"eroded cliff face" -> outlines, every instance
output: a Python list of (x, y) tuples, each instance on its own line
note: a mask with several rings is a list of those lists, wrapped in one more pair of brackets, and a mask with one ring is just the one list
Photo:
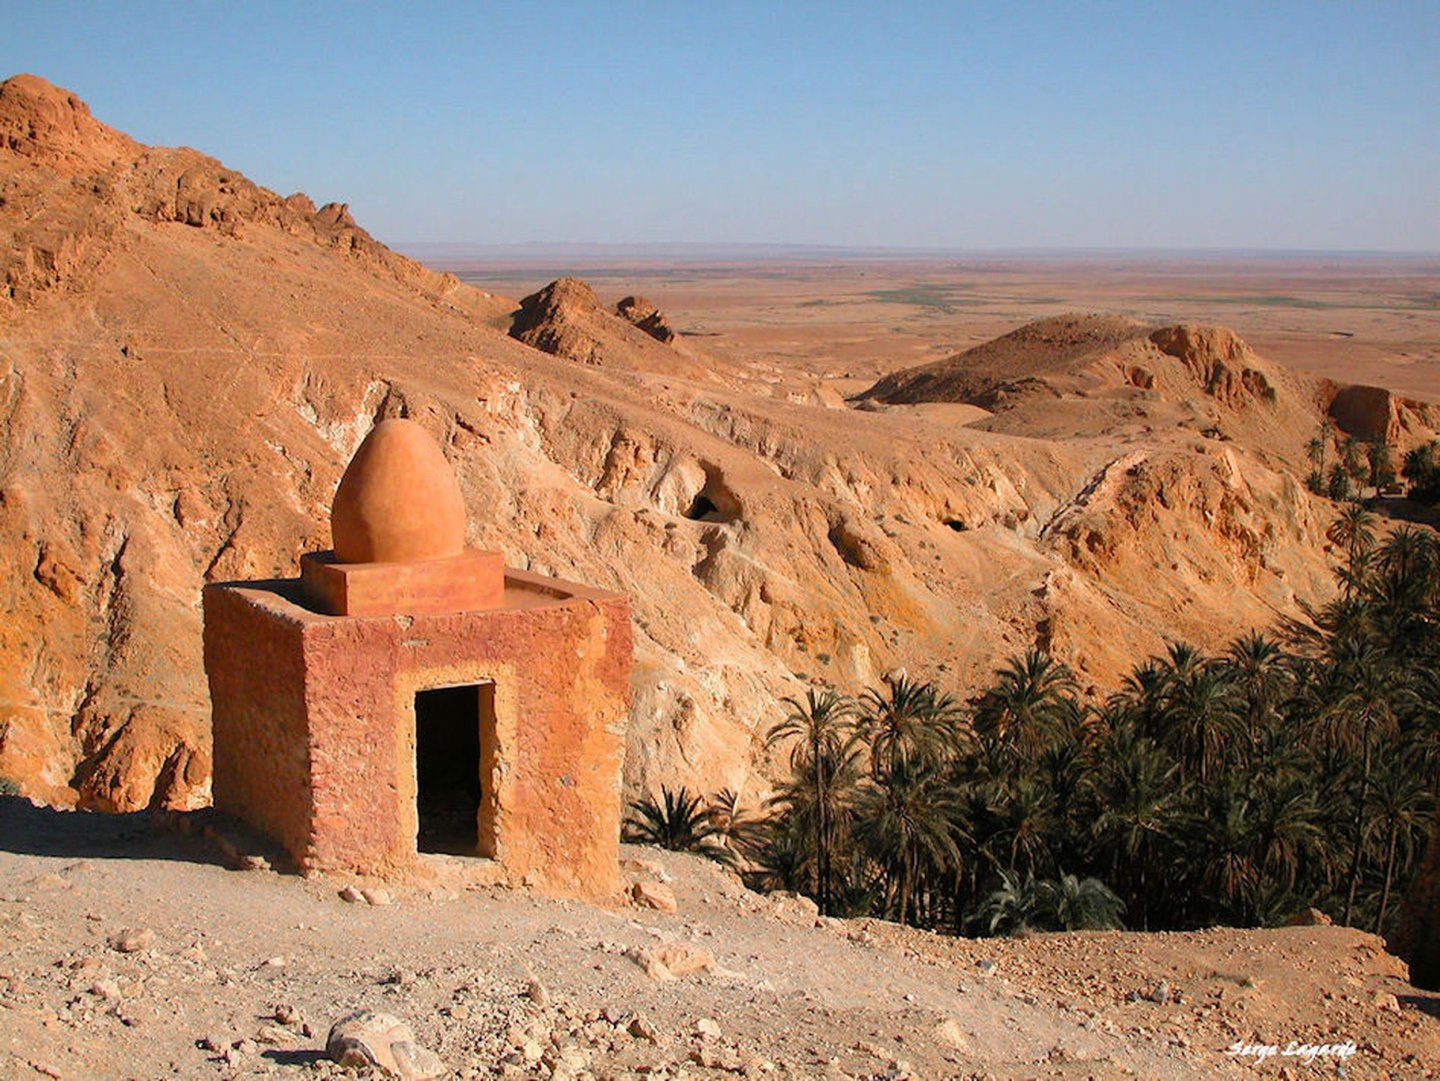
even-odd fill
[(897, 664), (965, 692), (1007, 654), (1037, 643), (1053, 648), (1101, 690), (1173, 635), (1211, 645), (1331, 588), (1322, 533), (1331, 510), (1295, 484), (1301, 447), (1328, 401), (1312, 383), (1260, 359), (1227, 331), (1188, 331), (1155, 339), (1156, 329), (1112, 320), (1097, 340), (1082, 326), (1034, 329), (997, 345), (985, 387), (993, 414), (942, 403), (848, 409), (765, 371), (714, 363), (682, 335), (665, 338), (607, 310), (584, 283), (559, 283), (524, 304), (487, 295), (384, 249), (335, 205), (317, 210), (305, 196), (278, 197), (198, 152), (144, 147), (96, 122), (73, 96), (30, 78), (0, 88), (0, 226), (9, 256), (0, 301), (0, 663), (0, 770), (40, 799), (108, 809), (201, 805), (208, 799), (209, 715), (200, 657), (199, 593), (203, 582), (294, 575), (300, 552), (329, 546), (328, 508), (343, 465), (375, 419), (409, 415), (433, 433), (456, 468), (470, 513), (470, 543), (503, 549), (512, 565), (624, 591), (634, 604), (636, 659), (625, 780), (632, 791), (664, 782), (758, 798), (767, 787), (762, 738), (781, 698), (820, 678), (854, 690)]

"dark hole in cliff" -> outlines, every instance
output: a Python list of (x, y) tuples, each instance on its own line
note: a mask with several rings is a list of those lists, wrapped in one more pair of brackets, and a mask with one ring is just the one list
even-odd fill
[(461, 855), (493, 855), (493, 838), (485, 837), (480, 825), (482, 792), (482, 743), (494, 747), (494, 685), (488, 683), (437, 688), (418, 692), (415, 697), (417, 806), (418, 818), (417, 851)]
[(967, 524), (964, 520), (951, 518), (944, 521), (945, 525), (952, 530), (958, 532), (966, 532), (969, 528)]
[(723, 519), (718, 507), (703, 493), (697, 494), (685, 515), (688, 519), (700, 521), (718, 521)]
[(869, 564), (859, 538), (843, 525), (837, 524), (828, 531), (828, 538), (837, 553), (846, 564), (860, 569), (869, 569)]

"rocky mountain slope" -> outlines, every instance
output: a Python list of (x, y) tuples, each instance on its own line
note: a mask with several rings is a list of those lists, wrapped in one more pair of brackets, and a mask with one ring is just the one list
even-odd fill
[[(107, 809), (201, 805), (208, 797), (208, 706), (200, 663), (199, 590), (204, 581), (294, 574), (300, 552), (328, 546), (327, 510), (341, 468), (375, 418), (407, 414), (430, 428), (456, 467), (471, 513), (471, 543), (501, 548), (513, 564), (626, 591), (635, 601), (637, 660), (626, 779), (632, 790), (665, 782), (764, 794), (759, 745), (781, 697), (820, 677), (854, 689), (896, 664), (965, 691), (1005, 655), (1037, 643), (1053, 648), (1100, 689), (1170, 635), (1210, 643), (1288, 613), (1331, 588), (1323, 535), (1332, 508), (1302, 490), (1300, 447), (1337, 391), (1265, 362), (1224, 329), (1107, 327), (1066, 346), (1045, 326), (1005, 343), (990, 372), (949, 399), (876, 391), (855, 410), (767, 366), (718, 363), (637, 301), (612, 313), (583, 282), (561, 281), (519, 304), (472, 288), (384, 249), (336, 205), (272, 193), (196, 150), (145, 147), (96, 121), (74, 95), (24, 75), (0, 86), (0, 596), (0, 771), (41, 799)], [(1428, 418), (1410, 410), (1402, 418), (1418, 432)]]

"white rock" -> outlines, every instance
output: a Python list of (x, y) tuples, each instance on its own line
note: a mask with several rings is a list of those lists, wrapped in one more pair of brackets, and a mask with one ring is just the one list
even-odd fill
[(948, 1018), (937, 1025), (933, 1032), (935, 1039), (941, 1043), (958, 1050), (967, 1050), (969, 1046), (969, 1040), (964, 1030), (958, 1021), (953, 1018)]
[(122, 997), (117, 982), (112, 979), (101, 979), (94, 982), (89, 988), (89, 993), (98, 997), (109, 1000), (117, 1000)]

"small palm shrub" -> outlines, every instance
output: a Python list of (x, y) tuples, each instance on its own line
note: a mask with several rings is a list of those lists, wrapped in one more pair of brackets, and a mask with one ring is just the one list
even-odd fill
[(1015, 935), (1030, 927), (1035, 899), (1033, 888), (1033, 878), (1022, 882), (1019, 876), (1002, 870), (1000, 877), (1000, 885), (986, 897), (971, 916), (970, 924), (982, 934), (997, 935)]
[(1125, 903), (1099, 879), (1062, 873), (1055, 879), (1036, 879), (1028, 876), (1023, 882), (1015, 875), (1002, 871), (1000, 885), (982, 903), (971, 921), (987, 934), (1015, 935), (1028, 930), (1059, 931), (1120, 929)]
[(630, 803), (630, 814), (625, 823), (622, 835), (627, 842), (653, 845), (669, 850), (695, 853), (729, 866), (736, 861), (735, 851), (724, 844), (728, 823), (723, 810), (712, 804), (707, 804), (700, 795), (692, 795), (684, 785), (678, 791), (662, 785), (660, 799), (648, 795)]
[(1042, 925), (1054, 930), (1110, 930), (1124, 927), (1121, 918), (1125, 905), (1121, 898), (1096, 877), (1080, 878), (1075, 874), (1062, 873), (1058, 879), (1041, 881), (1037, 885), (1036, 915)]

